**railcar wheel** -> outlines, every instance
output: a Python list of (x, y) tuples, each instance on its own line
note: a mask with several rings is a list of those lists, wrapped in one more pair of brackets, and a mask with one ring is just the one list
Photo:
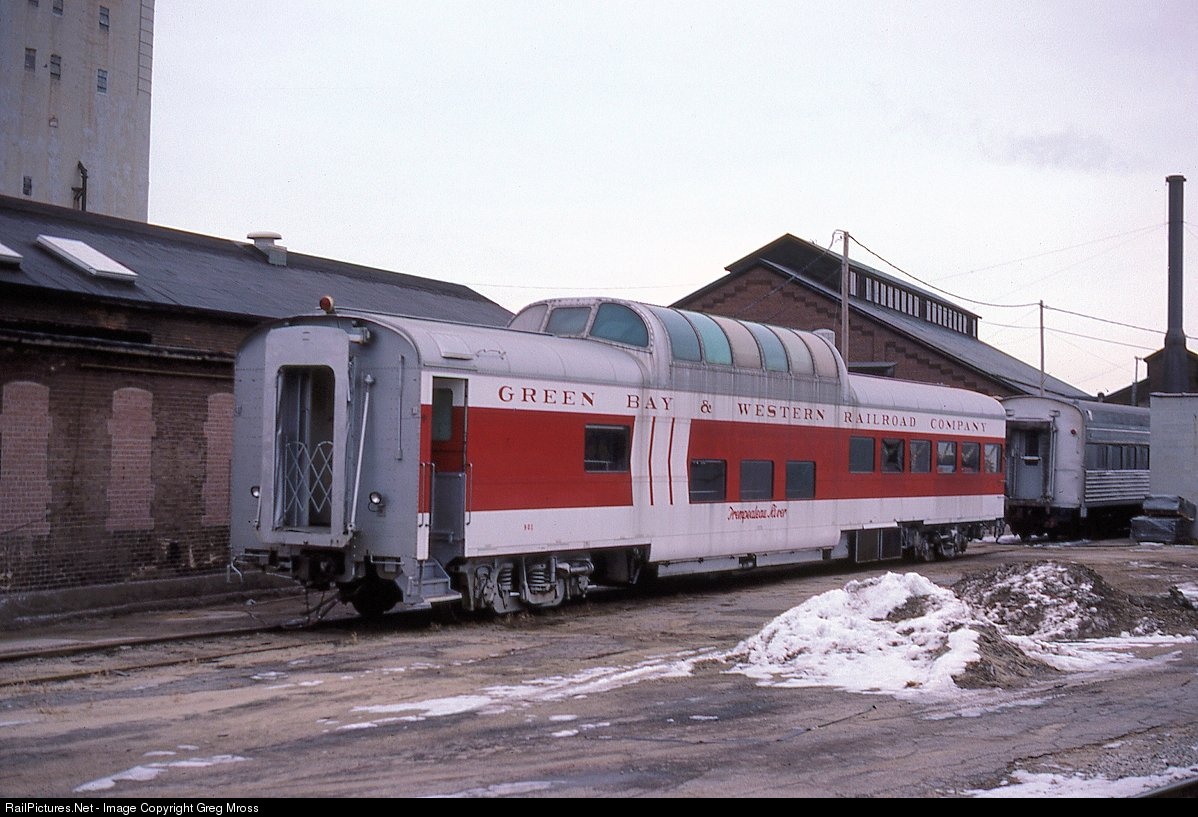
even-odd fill
[(402, 594), (395, 582), (382, 579), (369, 580), (365, 579), (360, 581), (347, 599), (358, 614), (367, 619), (377, 619), (390, 610), (402, 600)]
[(935, 548), (935, 554), (937, 559), (944, 560), (950, 560), (955, 558), (958, 554), (958, 549), (955, 541), (952, 537), (938, 542)]

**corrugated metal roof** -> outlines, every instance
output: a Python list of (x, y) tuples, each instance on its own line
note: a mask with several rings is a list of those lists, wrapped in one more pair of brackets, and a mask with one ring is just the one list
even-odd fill
[[(287, 266), (274, 266), (252, 243), (234, 241), (0, 196), (0, 242), (22, 256), (19, 266), (0, 265), (0, 286), (32, 287), (150, 305), (165, 305), (258, 318), (274, 318), (315, 311), (319, 297), (330, 294), (339, 305), (367, 308), (376, 311), (494, 326), (506, 325), (512, 313), (465, 286), (287, 251)], [(137, 273), (137, 280), (115, 280), (90, 276), (36, 244), (42, 234), (81, 241)]]

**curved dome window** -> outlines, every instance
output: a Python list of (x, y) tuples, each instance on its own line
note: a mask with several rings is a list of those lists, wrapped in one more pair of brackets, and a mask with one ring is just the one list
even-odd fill
[(764, 358), (765, 368), (770, 371), (788, 372), (788, 359), (781, 340), (767, 327), (758, 323), (744, 322), (759, 344)]
[(670, 341), (672, 357), (675, 361), (701, 362), (702, 356), (698, 336), (690, 323), (675, 310), (658, 307), (649, 307), (650, 311), (661, 320), (666, 329)]
[(640, 347), (648, 347), (649, 343), (648, 331), (644, 322), (633, 310), (621, 304), (605, 303), (598, 308), (596, 317), (589, 333), (591, 337), (603, 339)]
[(732, 350), (728, 339), (724, 332), (712, 318), (704, 314), (680, 310), (695, 329), (702, 340), (704, 360), (708, 363), (727, 365), (732, 365)]
[(580, 336), (584, 333), (590, 314), (590, 307), (585, 306), (581, 307), (560, 307), (552, 310), (545, 331), (551, 334), (559, 336)]

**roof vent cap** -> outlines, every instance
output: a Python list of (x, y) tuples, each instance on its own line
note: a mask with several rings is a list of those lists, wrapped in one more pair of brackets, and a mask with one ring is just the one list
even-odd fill
[(255, 247), (265, 255), (270, 264), (278, 266), (287, 266), (287, 247), (274, 243), (282, 237), (280, 233), (269, 231), (257, 231), (247, 234), (247, 238), (253, 241)]

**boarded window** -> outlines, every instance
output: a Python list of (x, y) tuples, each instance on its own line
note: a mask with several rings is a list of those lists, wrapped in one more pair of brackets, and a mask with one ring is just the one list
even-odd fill
[(815, 497), (815, 486), (816, 470), (814, 461), (787, 461), (786, 466), (786, 499), (803, 499)]
[(773, 462), (766, 460), (742, 460), (740, 467), (740, 500), (745, 501), (753, 501), (768, 500), (773, 498)]
[(875, 470), (874, 449), (874, 439), (869, 437), (850, 437), (849, 459), (850, 473), (870, 473)]

